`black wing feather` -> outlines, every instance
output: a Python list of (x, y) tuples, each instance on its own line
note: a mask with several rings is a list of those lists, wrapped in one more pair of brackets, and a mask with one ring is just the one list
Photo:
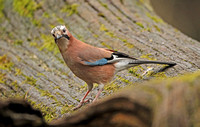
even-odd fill
[(116, 51), (111, 54), (116, 55), (121, 58), (128, 58), (138, 60), (136, 58), (130, 57), (130, 56), (126, 54), (121, 52)]

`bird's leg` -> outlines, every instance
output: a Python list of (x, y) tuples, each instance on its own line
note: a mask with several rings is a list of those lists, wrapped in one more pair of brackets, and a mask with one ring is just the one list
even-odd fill
[(91, 99), (87, 99), (85, 102), (85, 99), (92, 89), (93, 88), (93, 84), (88, 84), (88, 90), (84, 96), (81, 100), (79, 104), (77, 106), (72, 109), (72, 110), (76, 110), (81, 107), (82, 107), (82, 105), (90, 100)]
[(84, 101), (87, 96), (90, 92), (92, 90), (88, 90), (84, 96), (81, 100), (80, 102), (77, 106), (72, 109), (75, 110), (79, 108), (85, 103), (88, 101)]
[(104, 84), (100, 84), (99, 86), (99, 90), (97, 94), (96, 95), (95, 99), (92, 101), (95, 102), (97, 100), (104, 88)]

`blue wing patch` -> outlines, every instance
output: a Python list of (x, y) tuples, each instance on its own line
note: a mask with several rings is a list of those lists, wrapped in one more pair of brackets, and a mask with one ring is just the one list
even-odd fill
[(87, 62), (86, 60), (85, 64), (93, 66), (99, 66), (104, 65), (108, 63), (108, 60), (104, 58), (101, 59), (94, 62)]

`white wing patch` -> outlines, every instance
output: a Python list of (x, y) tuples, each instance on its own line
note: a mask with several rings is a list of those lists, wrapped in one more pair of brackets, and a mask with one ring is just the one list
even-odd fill
[(128, 58), (121, 58), (116, 55), (113, 55), (113, 59), (108, 61), (108, 63), (113, 63), (118, 62), (122, 60), (126, 60)]
[(129, 59), (126, 59), (119, 61), (114, 64), (115, 68), (116, 66), (116, 71), (118, 72), (131, 67), (137, 66), (139, 64), (131, 64), (129, 63), (133, 60)]

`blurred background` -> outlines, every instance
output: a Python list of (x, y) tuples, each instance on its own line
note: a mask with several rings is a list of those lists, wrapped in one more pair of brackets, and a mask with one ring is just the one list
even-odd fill
[(158, 15), (165, 21), (171, 25), (175, 27), (187, 35), (199, 41), (200, 41), (200, 1), (198, 0), (151, 0), (151, 5), (152, 3), (153, 8)]

